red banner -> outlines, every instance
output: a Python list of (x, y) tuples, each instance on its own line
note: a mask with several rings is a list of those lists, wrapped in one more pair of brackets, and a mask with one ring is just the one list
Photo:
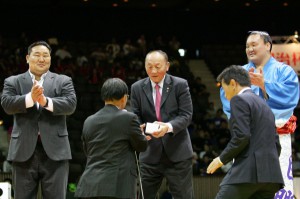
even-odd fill
[(272, 56), (277, 60), (281, 62), (283, 62), (293, 67), (297, 74), (300, 75), (300, 44), (294, 43), (291, 43), (287, 44), (273, 44), (272, 51)]

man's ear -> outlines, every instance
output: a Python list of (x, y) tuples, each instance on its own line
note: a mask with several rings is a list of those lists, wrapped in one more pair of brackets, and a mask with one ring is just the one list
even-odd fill
[(271, 51), (271, 43), (267, 42), (269, 43), (266, 43), (267, 50), (270, 51)]
[(128, 98), (124, 95), (121, 99), (121, 100), (123, 104), (126, 100)]
[(168, 71), (170, 66), (170, 62), (168, 62), (166, 63), (167, 67), (166, 71)]
[(233, 79), (231, 79), (229, 85), (235, 87), (236, 87), (236, 83), (237, 84), (235, 80)]

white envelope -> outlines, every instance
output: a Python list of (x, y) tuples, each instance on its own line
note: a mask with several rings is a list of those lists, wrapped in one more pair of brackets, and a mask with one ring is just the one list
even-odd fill
[(148, 123), (147, 122), (146, 127), (145, 133), (152, 134), (152, 133), (157, 131), (159, 129), (160, 125), (156, 123)]

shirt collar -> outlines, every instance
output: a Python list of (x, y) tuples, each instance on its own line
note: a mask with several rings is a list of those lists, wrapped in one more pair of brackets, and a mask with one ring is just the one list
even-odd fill
[(238, 95), (242, 93), (247, 90), (252, 89), (250, 87), (246, 87), (242, 89), (238, 94)]
[[(32, 80), (34, 83), (35, 77), (35, 75), (34, 74), (29, 71), (31, 70), (28, 70)], [(44, 80), (46, 75), (47, 75), (48, 72), (47, 72), (45, 73), (41, 76), (40, 82), (41, 81), (43, 81)]]
[[(165, 75), (163, 78), (158, 84), (162, 90), (163, 87), (163, 82), (164, 84)], [(153, 89), (155, 87), (156, 83), (154, 82), (150, 79), (152, 87)]]

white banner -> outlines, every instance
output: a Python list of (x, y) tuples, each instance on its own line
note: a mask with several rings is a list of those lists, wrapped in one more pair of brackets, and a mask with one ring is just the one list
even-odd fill
[(272, 51), (272, 56), (277, 60), (281, 62), (283, 62), (289, 65), (294, 68), (295, 72), (299, 75), (300, 75), (300, 44), (294, 43), (291, 43), (287, 44), (273, 44)]

